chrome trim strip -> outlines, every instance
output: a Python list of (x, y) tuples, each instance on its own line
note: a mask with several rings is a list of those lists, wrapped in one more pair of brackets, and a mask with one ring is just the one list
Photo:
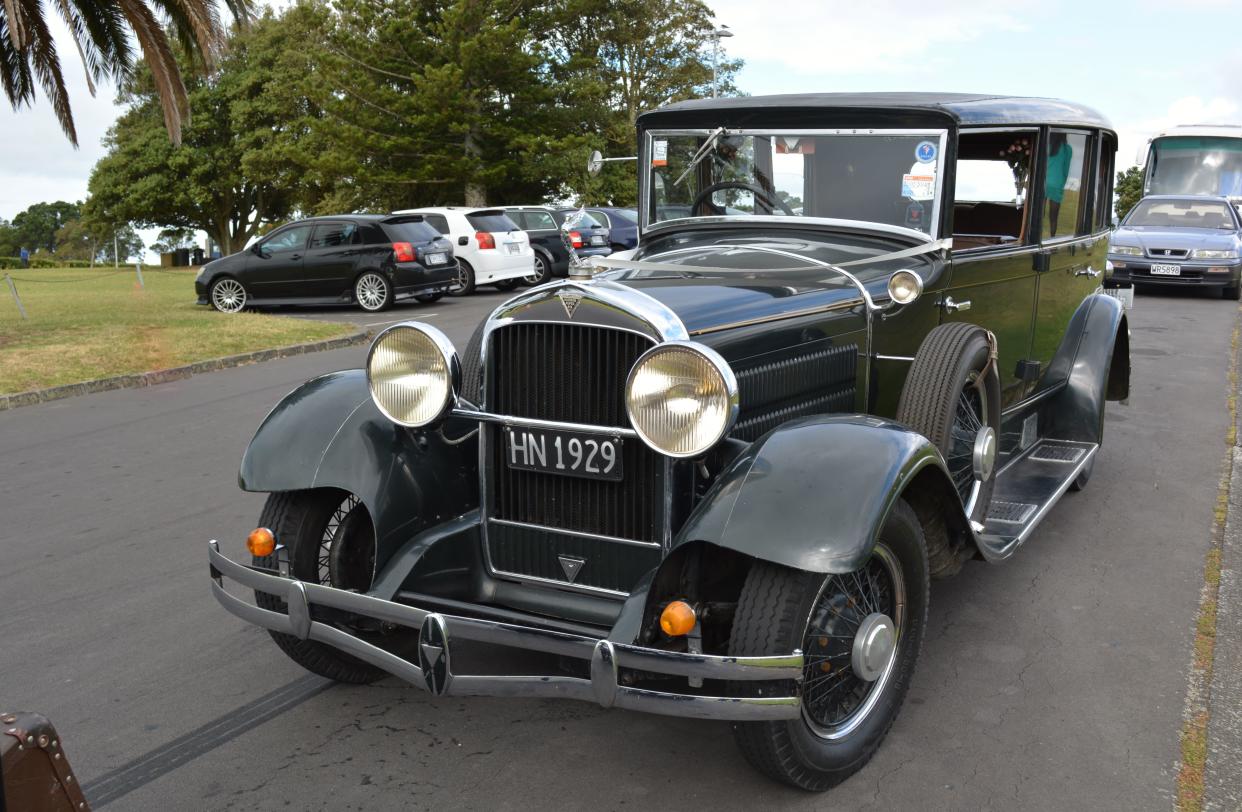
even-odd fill
[[(628, 597), (630, 593), (616, 590), (555, 580), (527, 574), (513, 572), (496, 568), (490, 559), (489, 549), (485, 545), (484, 551), (487, 565), (490, 573), (498, 577), (522, 582), (539, 584), (549, 586), (568, 591), (605, 596), (606, 597), (623, 599)], [(487, 541), (486, 534), (484, 540), (486, 545)]]
[(915, 361), (914, 357), (908, 356), (900, 356), (876, 354), (872, 357), (876, 360), (911, 362)]
[[(579, 635), (474, 618), (437, 614), (448, 648), (456, 638), (576, 658), (590, 663), (591, 679), (553, 675), (476, 675), (445, 673), (444, 695), (475, 696), (528, 696), (592, 701), (603, 707), (617, 707), (679, 717), (734, 720), (774, 720), (799, 718), (802, 709), (798, 695), (749, 698), (687, 694), (644, 689), (620, 685), (620, 667), (666, 675), (738, 681), (801, 680), (804, 660), (800, 650), (784, 656), (735, 657), (666, 651)], [(290, 634), (294, 623), (289, 615), (260, 608), (228, 593), (222, 580), (229, 576), (241, 586), (281, 595), (305, 595), (307, 600), (306, 617), (311, 617), (309, 604), (332, 606), (358, 605), (367, 610), (359, 613), (376, 618), (399, 616), (406, 626), (415, 614), (426, 619), (432, 612), (329, 587), (272, 575), (234, 562), (221, 554), (214, 539), (208, 545), (213, 594), (227, 611), (256, 625)], [(421, 667), (335, 626), (311, 620), (306, 639), (333, 646), (425, 690), (430, 690)]]
[(630, 428), (609, 427), (521, 417), (501, 415), (483, 411), (459, 408), (453, 410), (452, 416), (465, 419), (511, 427), (519, 427), (601, 434), (621, 438), (639, 439), (637, 432)]
[(658, 542), (648, 542), (566, 529), (542, 525), (495, 518), (488, 520), (494, 524), (567, 535), (647, 548), (661, 549), (662, 545)]
[(703, 335), (741, 327), (753, 326), (807, 316), (823, 314), (839, 310), (848, 310), (866, 304), (865, 299), (855, 298), (821, 307), (744, 320), (703, 328), (692, 332), (693, 336)]

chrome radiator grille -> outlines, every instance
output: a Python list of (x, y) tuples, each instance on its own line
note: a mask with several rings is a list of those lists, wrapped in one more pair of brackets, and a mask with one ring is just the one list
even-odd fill
[[(627, 593), (636, 578), (658, 562), (667, 519), (665, 509), (665, 460), (637, 439), (627, 438), (622, 444), (623, 481), (612, 482), (512, 469), (506, 464), (503, 431), (490, 425), (486, 441), (489, 458), (486, 468), (489, 557), (495, 570), (544, 579), (568, 582), (568, 576), (557, 562), (561, 554), (587, 560), (573, 584)], [(645, 336), (621, 330), (574, 324), (518, 323), (500, 327), (491, 334), (487, 355), (485, 404), (488, 411), (498, 414), (618, 428), (628, 426), (624, 403), (624, 382), (636, 359), (654, 343)], [(641, 542), (645, 545), (585, 538), (576, 534)]]

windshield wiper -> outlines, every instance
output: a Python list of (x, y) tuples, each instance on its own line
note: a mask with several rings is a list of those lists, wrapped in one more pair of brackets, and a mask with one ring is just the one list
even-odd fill
[(685, 179), (709, 153), (714, 146), (717, 140), (723, 135), (728, 135), (727, 129), (722, 126), (710, 133), (703, 144), (692, 158), (689, 165), (685, 171), (674, 181), (674, 185), (681, 185)]

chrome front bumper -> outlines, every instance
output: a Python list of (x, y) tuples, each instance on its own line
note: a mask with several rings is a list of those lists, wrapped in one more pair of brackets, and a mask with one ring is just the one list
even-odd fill
[[(615, 707), (673, 716), (744, 721), (793, 719), (801, 716), (800, 696), (729, 697), (658, 691), (619, 684), (620, 668), (690, 678), (736, 681), (802, 680), (803, 656), (799, 650), (788, 656), (736, 657), (673, 652), (520, 625), (442, 614), (357, 593), (305, 582), (239, 564), (221, 554), (216, 540), (208, 543), (213, 594), (225, 609), (247, 621), (264, 628), (332, 646), (436, 695), (557, 697), (597, 702), (603, 708)], [(451, 647), (455, 638), (581, 659), (590, 664), (590, 679), (566, 676), (492, 676), (457, 674), (451, 668)], [(328, 607), (419, 631), (418, 665), (380, 648), (334, 626), (312, 619), (311, 606)], [(225, 578), (251, 589), (285, 598), (288, 614), (262, 609), (227, 592)]]

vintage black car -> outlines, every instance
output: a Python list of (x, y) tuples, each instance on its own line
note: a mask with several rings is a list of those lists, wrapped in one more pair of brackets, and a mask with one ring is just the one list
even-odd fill
[(199, 304), (208, 304), (220, 312), (237, 312), (254, 305), (354, 304), (368, 312), (382, 311), (397, 301), (413, 298), (426, 303), (438, 301), (451, 286), (459, 270), (452, 244), (418, 215), (350, 215), (309, 218), (280, 227), (247, 249), (205, 264), (194, 281)]
[[(954, 574), (971, 558), (997, 563), (1014, 554), (1064, 492), (1086, 486), (1101, 442), (1105, 401), (1128, 396), (1128, 324), (1120, 302), (1101, 293), (1116, 137), (1099, 113), (1066, 101), (962, 95), (824, 95), (692, 100), (639, 118), (641, 240), (635, 254), (575, 265), (570, 278), (527, 291), (496, 308), (460, 354), (434, 326), (407, 321), (376, 337), (365, 368), (315, 378), (280, 402), (260, 427), (241, 463), (241, 486), (272, 495), (248, 544), (254, 561), (236, 564), (212, 541), (209, 556), (216, 597), (229, 611), (270, 630), (281, 648), (304, 667), (334, 679), (364, 683), (390, 672), (435, 694), (559, 697), (660, 714), (730, 720), (743, 754), (762, 773), (799, 787), (823, 791), (862, 767), (901, 708), (923, 639), (931, 578)], [(462, 663), (463, 640), (554, 655), (545, 670), (496, 675)], [(230, 581), (255, 591), (257, 606), (225, 590)]]

